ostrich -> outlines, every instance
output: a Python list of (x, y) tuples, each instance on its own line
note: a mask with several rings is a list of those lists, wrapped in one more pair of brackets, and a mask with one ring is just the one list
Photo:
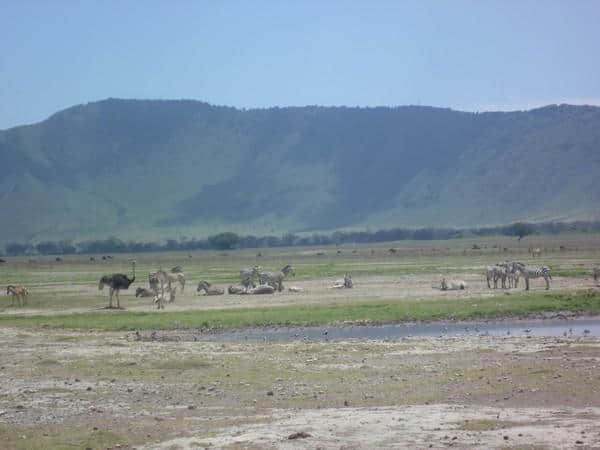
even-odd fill
[(26, 298), (28, 294), (27, 290), (24, 286), (20, 286), (8, 285), (6, 291), (8, 295), (12, 295), (12, 305), (14, 305), (14, 300), (16, 296), (19, 306), (24, 306), (26, 302)]
[(135, 265), (136, 261), (132, 259), (132, 269), (133, 275), (131, 279), (126, 276), (128, 275), (116, 273), (118, 274), (105, 275), (100, 279), (99, 286), (99, 290), (103, 290), (104, 285), (109, 285), (110, 289), (109, 305), (108, 308), (111, 309), (113, 308), (112, 299), (113, 301), (113, 294), (117, 293), (116, 294), (117, 304), (116, 308), (121, 309), (120, 305), (119, 292), (122, 289), (128, 289), (131, 284), (135, 281)]

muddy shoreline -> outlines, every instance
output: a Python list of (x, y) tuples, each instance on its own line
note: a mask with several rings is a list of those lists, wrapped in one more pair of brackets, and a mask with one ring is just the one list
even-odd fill
[(320, 340), (373, 339), (398, 339), (406, 337), (423, 337), (475, 335), (544, 336), (548, 337), (567, 336), (575, 336), (600, 337), (600, 316), (591, 316), (566, 311), (562, 312), (535, 313), (530, 315), (466, 321), (445, 319), (441, 320), (381, 322), (368, 322), (362, 321), (337, 323), (329, 325), (305, 326), (279, 326), (271, 325), (242, 328), (224, 328), (169, 330), (159, 330), (148, 332), (136, 332), (127, 336), (131, 339), (141, 341), (196, 341), (200, 340), (227, 341), (258, 340), (289, 341), (301, 339)]

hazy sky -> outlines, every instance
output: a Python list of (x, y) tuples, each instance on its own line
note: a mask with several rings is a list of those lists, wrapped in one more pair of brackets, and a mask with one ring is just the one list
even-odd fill
[(120, 1), (0, 0), (0, 129), (43, 120), (56, 111), (77, 104), (109, 98), (186, 98), (239, 107), (326, 105), (363, 106), (421, 104), (464, 110), (526, 109), (551, 103), (600, 104), (600, 0), (552, 0), (342, 1), (312, 0), (234, 1)]

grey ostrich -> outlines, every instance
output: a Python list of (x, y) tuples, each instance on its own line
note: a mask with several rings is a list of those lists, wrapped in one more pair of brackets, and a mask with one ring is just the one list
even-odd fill
[(105, 275), (100, 279), (99, 286), (99, 290), (103, 290), (105, 284), (110, 287), (109, 309), (113, 309), (112, 299), (113, 301), (113, 294), (117, 293), (116, 294), (117, 304), (116, 308), (121, 309), (120, 305), (119, 292), (122, 289), (128, 289), (131, 284), (135, 281), (135, 265), (136, 261), (132, 259), (132, 270), (133, 274), (132, 278), (128, 278), (127, 275), (118, 273), (109, 275)]

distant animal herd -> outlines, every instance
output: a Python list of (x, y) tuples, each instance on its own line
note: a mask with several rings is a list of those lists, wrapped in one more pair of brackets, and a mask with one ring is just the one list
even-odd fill
[[(284, 290), (283, 282), (289, 276), (295, 276), (295, 268), (288, 263), (278, 272), (263, 271), (262, 267), (258, 265), (251, 268), (241, 268), (239, 275), (239, 284), (228, 285), (227, 289), (215, 286), (207, 280), (199, 280), (196, 291), (200, 294), (209, 296), (229, 294), (238, 295), (252, 295), (273, 294)], [(544, 278), (546, 290), (550, 289), (552, 278), (550, 266), (530, 266), (518, 261), (505, 261), (487, 267), (485, 275), (488, 289), (497, 289), (499, 281), (502, 289), (517, 288), (521, 278), (525, 283), (525, 290), (530, 290), (530, 279)], [(186, 276), (181, 266), (176, 266), (168, 270), (160, 269), (147, 275), (149, 288), (137, 287), (135, 297), (151, 297), (157, 309), (164, 309), (166, 303), (171, 303), (175, 301), (178, 287), (183, 294), (186, 283)], [(119, 273), (109, 274), (101, 276), (98, 287), (101, 291), (105, 286), (109, 286), (109, 309), (121, 309), (119, 291), (126, 289), (136, 280), (135, 267), (136, 261), (132, 259), (132, 277)], [(25, 306), (29, 292), (25, 286), (9, 284), (6, 289), (6, 294), (12, 296), (12, 307), (17, 300), (17, 306)], [(468, 286), (464, 280), (447, 280), (443, 277), (438, 288), (444, 291), (453, 290), (465, 290)], [(336, 289), (348, 289), (354, 286), (351, 274), (346, 273), (343, 278), (335, 281), (330, 287)], [(591, 272), (596, 283), (600, 277), (600, 267), (594, 267)], [(302, 288), (291, 286), (287, 289), (291, 292), (302, 292)], [(539, 256), (539, 251), (532, 251), (532, 255)], [(116, 298), (116, 305), (112, 302)]]

